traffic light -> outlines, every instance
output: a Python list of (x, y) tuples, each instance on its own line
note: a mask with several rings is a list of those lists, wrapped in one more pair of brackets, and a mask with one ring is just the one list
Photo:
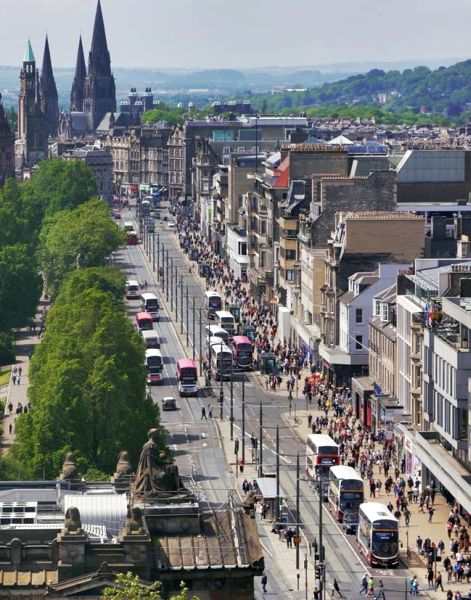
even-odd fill
[(321, 565), (317, 565), (315, 568), (315, 577), (318, 581), (319, 580), (322, 578), (322, 569)]
[(236, 454), (236, 456), (239, 452), (239, 439), (235, 439), (234, 446), (234, 454)]
[(218, 402), (221, 403), (225, 402), (224, 401), (224, 395), (222, 390), (220, 393)]
[(257, 450), (258, 446), (258, 439), (252, 436), (251, 439), (252, 448), (255, 450)]

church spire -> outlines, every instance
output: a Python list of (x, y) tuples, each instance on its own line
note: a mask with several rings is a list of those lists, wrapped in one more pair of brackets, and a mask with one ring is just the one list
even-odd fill
[(108, 49), (104, 23), (100, 0), (98, 0), (95, 18), (92, 40), (91, 49), (89, 55), (88, 74), (104, 77), (110, 77), (111, 75), (110, 55)]
[(74, 79), (71, 92), (70, 105), (70, 110), (81, 112), (83, 109), (84, 91), (86, 74), (86, 70), (82, 40), (80, 35), (79, 42)]
[(53, 72), (49, 46), (48, 37), (46, 34), (44, 51), (42, 64), (40, 84), (41, 106), (44, 113), (45, 113), (48, 125), (48, 136), (57, 137), (59, 115), (58, 94)]
[(85, 92), (83, 104), (83, 110), (87, 115), (87, 119), (89, 130), (94, 131), (105, 115), (107, 113), (116, 111), (116, 91), (114, 78), (111, 72), (111, 62), (107, 44), (102, 11), (100, 0), (98, 0), (93, 32), (92, 43), (88, 63), (88, 73), (85, 82)]

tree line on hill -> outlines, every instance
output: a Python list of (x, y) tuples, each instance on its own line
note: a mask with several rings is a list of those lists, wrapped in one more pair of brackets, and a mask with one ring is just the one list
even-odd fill
[(9, 180), (0, 192), (0, 226), (4, 234), (0, 240), (0, 341), (4, 361), (12, 359), (14, 330), (28, 324), (34, 317), (43, 288), (52, 296), (52, 306), (46, 318), (46, 328), (41, 343), (37, 345), (30, 364), (28, 398), (32, 410), (16, 418), (15, 443), (9, 453), (0, 459), (0, 479), (57, 477), (66, 452), (75, 451), (81, 471), (86, 479), (102, 479), (112, 474), (120, 450), (127, 449), (136, 462), (149, 427), (159, 427), (159, 412), (145, 391), (144, 346), (128, 318), (124, 301), (124, 276), (121, 270), (110, 263), (110, 257), (125, 241), (124, 232), (110, 219), (108, 206), (101, 200), (93, 197), (97, 188), (93, 174), (83, 162), (52, 159), (42, 163), (30, 181), (20, 184)]

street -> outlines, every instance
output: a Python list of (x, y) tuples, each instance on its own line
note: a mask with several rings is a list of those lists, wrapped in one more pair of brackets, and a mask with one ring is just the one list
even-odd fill
[[(178, 288), (178, 322), (175, 321), (175, 311), (169, 314), (166, 303), (162, 301), (161, 317), (156, 325), (161, 337), (161, 351), (164, 358), (165, 383), (151, 387), (153, 400), (160, 405), (163, 396), (174, 396), (177, 400), (178, 411), (161, 412), (162, 423), (169, 431), (169, 445), (173, 449), (181, 474), (197, 492), (202, 501), (213, 507), (226, 502), (235, 484), (226, 460), (216, 421), (219, 417), (219, 382), (213, 383), (217, 390), (215, 397), (179, 398), (175, 376), (176, 361), (186, 354), (182, 342), (187, 334), (185, 325), (188, 321), (190, 343), (193, 339), (197, 356), (204, 333), (200, 336), (199, 312), (201, 308), (203, 329), (206, 323), (203, 311), (204, 285), (195, 272), (195, 263), (190, 263), (178, 246), (178, 237), (173, 231), (158, 228), (152, 245), (152, 235), (146, 240), (151, 250), (160, 248), (159, 259), (155, 258), (156, 272), (165, 251), (165, 269), (168, 261), (183, 282), (183, 328), (181, 321), (181, 294)], [(245, 448), (246, 464), (251, 460), (250, 436), (259, 437), (261, 404), (263, 423), (263, 473), (275, 473), (275, 438), (277, 424), (280, 429), (280, 485), (293, 516), (296, 491), (296, 458), (299, 452), (301, 466), (300, 499), (301, 542), (300, 551), (300, 574), (303, 582), (303, 560), (305, 553), (313, 561), (310, 545), (318, 533), (318, 497), (304, 474), (305, 445), (282, 415), (288, 414), (288, 401), (281, 391), (277, 394), (266, 392), (253, 373), (234, 373), (233, 392), (234, 438), (242, 439), (242, 381), (245, 381)], [(326, 557), (328, 583), (335, 576), (346, 598), (359, 598), (360, 581), (365, 572), (371, 573), (375, 579), (382, 578), (385, 584), (386, 598), (393, 600), (405, 597), (405, 581), (410, 572), (403, 568), (392, 570), (370, 569), (358, 554), (354, 536), (346, 536), (324, 507), (323, 516), (323, 535)], [(271, 595), (287, 598), (306, 598), (303, 584), (298, 592), (294, 585), (296, 572), (295, 551), (292, 551), (292, 570), (289, 574), (279, 569), (276, 562), (278, 540), (276, 536), (266, 534), (267, 530), (260, 526), (261, 537), (265, 548)], [(117, 258), (129, 278), (148, 283), (148, 289), (165, 299), (161, 285), (157, 285), (151, 271), (152, 265), (145, 256), (143, 245), (126, 247)], [(224, 419), (229, 421), (231, 387), (230, 382), (224, 382)], [(213, 419), (201, 419), (201, 406), (208, 408), (210, 403), (212, 407)], [(304, 401), (293, 397), (292, 410), (304, 408)], [(138, 300), (129, 302), (131, 319), (139, 306)], [(314, 572), (312, 567), (309, 577), (309, 590), (313, 590)], [(261, 598), (261, 585), (257, 580), (256, 589)], [(187, 356), (192, 356), (191, 346)], [(189, 300), (187, 307), (186, 288)], [(193, 330), (193, 309), (195, 313)]]

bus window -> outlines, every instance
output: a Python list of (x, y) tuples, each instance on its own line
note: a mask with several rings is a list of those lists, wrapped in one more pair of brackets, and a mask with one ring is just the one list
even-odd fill
[(217, 325), (210, 325), (206, 326), (206, 338), (215, 337), (222, 339), (226, 345), (229, 343), (229, 335), (227, 331)]
[(245, 336), (235, 336), (232, 340), (232, 347), (234, 362), (236, 367), (243, 370), (251, 370), (253, 365), (253, 346), (249, 338)]
[(151, 315), (147, 312), (140, 312), (136, 314), (136, 326), (139, 332), (153, 329), (153, 320)]
[(232, 371), (232, 352), (228, 347), (219, 340), (219, 343), (215, 343), (211, 345), (210, 354), (211, 370), (216, 380), (226, 379), (230, 379)]
[(156, 295), (152, 293), (142, 293), (141, 296), (141, 302), (142, 310), (150, 313), (154, 321), (158, 321), (159, 317), (159, 313), (160, 305), (159, 301)]
[(230, 337), (234, 336), (235, 330), (235, 321), (234, 317), (230, 312), (226, 311), (216, 311), (215, 316), (216, 324), (218, 325), (227, 331)]
[(385, 505), (377, 502), (367, 502), (361, 504), (359, 508), (359, 520), (357, 538), (361, 551), (366, 557), (370, 565), (387, 566), (397, 566), (399, 561), (399, 544), (398, 521)]
[(145, 354), (146, 378), (146, 383), (151, 384), (158, 383), (163, 381), (163, 363), (162, 356), (160, 350), (156, 349), (148, 349)]
[(205, 294), (205, 309), (207, 317), (211, 320), (215, 319), (216, 312), (221, 310), (222, 306), (222, 298), (220, 294), (214, 291), (207, 291)]
[(364, 501), (364, 483), (359, 473), (351, 467), (345, 466), (331, 466), (329, 474), (329, 484), (328, 495), (329, 507), (339, 522), (345, 522), (347, 531), (356, 531), (356, 526), (358, 523), (358, 513), (360, 504)]
[(139, 297), (139, 285), (137, 281), (133, 280), (128, 280), (126, 283), (126, 298), (129, 299), (134, 299)]
[(306, 448), (306, 474), (322, 488), (324, 497), (327, 497), (329, 472), (330, 467), (339, 464), (339, 457), (338, 446), (331, 437), (325, 434), (310, 434), (307, 439)]
[(197, 395), (198, 391), (198, 381), (197, 364), (195, 360), (183, 358), (178, 360), (177, 365), (177, 376), (178, 388), (180, 396), (186, 396)]

